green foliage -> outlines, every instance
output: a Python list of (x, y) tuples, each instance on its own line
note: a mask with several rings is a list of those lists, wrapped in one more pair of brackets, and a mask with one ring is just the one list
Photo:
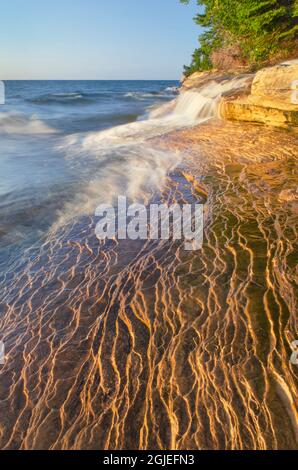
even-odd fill
[[(283, 48), (288, 47), (289, 42), (297, 40), (298, 34), (298, 0), (197, 0), (200, 12), (195, 19), (196, 23), (206, 30), (199, 38), (201, 47), (195, 51), (191, 65), (185, 68), (187, 74), (191, 73), (196, 70), (204, 70), (212, 67), (212, 53), (226, 46), (237, 45), (244, 60), (249, 64), (253, 64), (267, 60)], [(179, 0), (186, 5), (190, 0)]]

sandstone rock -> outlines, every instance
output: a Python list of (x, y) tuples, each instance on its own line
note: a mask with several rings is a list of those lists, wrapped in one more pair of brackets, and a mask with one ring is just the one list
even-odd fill
[(286, 108), (279, 107), (272, 101), (266, 105), (266, 102), (260, 102), (252, 97), (245, 98), (239, 98), (235, 99), (227, 98), (223, 98), (221, 102), (219, 112), (222, 119), (233, 120), (262, 123), (268, 125), (286, 128), (298, 127), (298, 107), (293, 105)]
[(253, 81), (251, 89), (251, 94), (247, 94), (240, 96), (227, 96), (223, 98), (220, 104), (219, 112), (221, 117), (228, 120), (235, 120), (261, 123), (279, 127), (298, 129), (298, 64), (294, 61), (264, 69), (258, 72)]
[(200, 72), (196, 72), (183, 80), (182, 86), (182, 90), (195, 89), (200, 88), (212, 81), (222, 81), (226, 79), (230, 79), (239, 74), (229, 73), (229, 74), (212, 70), (213, 71)]

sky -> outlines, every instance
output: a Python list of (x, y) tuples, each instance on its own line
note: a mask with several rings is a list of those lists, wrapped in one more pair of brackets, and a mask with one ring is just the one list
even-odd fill
[(179, 0), (0, 0), (1, 14), (0, 41), (0, 80), (19, 79), (134, 79), (160, 79), (164, 80), (179, 79), (182, 74), (184, 64), (189, 64), (193, 50), (198, 46), (198, 37), (200, 30), (193, 20), (197, 10), (196, 1), (192, 0), (188, 6), (180, 4)]

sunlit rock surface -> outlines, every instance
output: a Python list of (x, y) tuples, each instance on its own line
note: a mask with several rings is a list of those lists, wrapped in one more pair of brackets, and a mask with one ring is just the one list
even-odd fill
[(192, 89), (198, 89), (204, 86), (213, 81), (218, 82), (222, 82), (226, 80), (229, 80), (235, 77), (238, 77), (244, 74), (247, 74), (247, 69), (243, 68), (238, 69), (230, 72), (226, 72), (214, 70), (201, 72), (196, 72), (188, 77), (183, 77), (182, 82), (182, 87), (181, 91)]
[(184, 162), (167, 180), (162, 199), (170, 203), (200, 202), (205, 204), (205, 236), (202, 250), (188, 253), (178, 241), (112, 241), (103, 246), (97, 242), (92, 219), (50, 234), (41, 249), (32, 252), (29, 260), (21, 260), (3, 279), (0, 326), (8, 353), (6, 364), (0, 368), (0, 449), (296, 449), (298, 444), (298, 366), (290, 363), (291, 343), (297, 339), (297, 233), (298, 221), (296, 135), (250, 124), (217, 121), (174, 133), (159, 140), (156, 144), (176, 152), (183, 150)]

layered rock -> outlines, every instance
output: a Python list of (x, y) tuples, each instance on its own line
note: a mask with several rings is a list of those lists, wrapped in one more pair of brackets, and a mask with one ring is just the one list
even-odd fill
[(223, 97), (219, 109), (220, 116), (224, 119), (231, 120), (245, 121), (261, 123), (286, 128), (298, 128), (298, 60), (271, 67), (261, 70), (257, 73), (253, 81), (250, 94), (227, 96)]
[(211, 71), (197, 72), (194, 73), (188, 77), (183, 77), (181, 81), (182, 81), (182, 91), (193, 89), (198, 89), (206, 85), (212, 81), (219, 82), (236, 77), (248, 71), (244, 68), (240, 68), (236, 70), (228, 73), (226, 72), (214, 70)]

